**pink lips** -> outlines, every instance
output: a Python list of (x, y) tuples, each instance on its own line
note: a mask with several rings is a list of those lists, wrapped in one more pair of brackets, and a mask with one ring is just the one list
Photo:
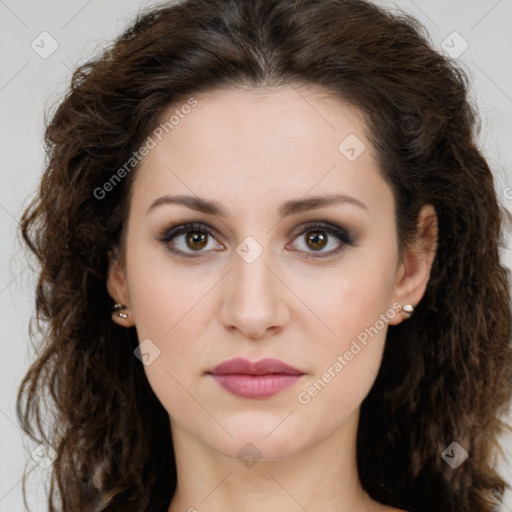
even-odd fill
[(217, 366), (212, 370), (208, 372), (223, 388), (235, 395), (247, 398), (259, 399), (272, 396), (294, 385), (305, 373), (279, 360), (267, 358), (254, 362), (249, 361), (241, 358), (235, 358), (224, 362)]

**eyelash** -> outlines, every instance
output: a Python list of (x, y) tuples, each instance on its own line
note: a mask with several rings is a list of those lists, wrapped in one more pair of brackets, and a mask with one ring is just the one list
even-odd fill
[[(326, 256), (313, 256), (309, 253), (305, 252), (304, 257), (308, 259), (314, 259), (325, 258), (337, 255), (343, 251), (345, 246), (355, 246), (354, 239), (348, 230), (326, 222), (315, 222), (308, 225), (299, 233), (294, 238), (294, 240), (307, 233), (316, 230), (321, 230), (338, 238), (342, 243), (339, 248), (329, 251)], [(201, 257), (201, 251), (196, 251), (197, 255), (195, 255), (170, 247), (169, 243), (174, 237), (194, 231), (205, 233), (210, 237), (215, 238), (215, 233), (207, 225), (200, 223), (187, 223), (169, 228), (157, 239), (164, 244), (169, 251), (181, 257), (190, 258), (196, 258)]]

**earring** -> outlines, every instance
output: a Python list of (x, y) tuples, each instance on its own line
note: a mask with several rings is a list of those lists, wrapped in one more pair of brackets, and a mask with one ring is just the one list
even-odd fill
[(410, 318), (410, 317), (414, 311), (414, 306), (410, 304), (406, 304), (408, 305), (403, 305), (402, 308), (403, 313), (406, 319)]
[(112, 311), (112, 315), (117, 314), (117, 316), (118, 316), (123, 319), (127, 319), (129, 317), (128, 316), (124, 311), (127, 307), (119, 303), (117, 303), (113, 306)]

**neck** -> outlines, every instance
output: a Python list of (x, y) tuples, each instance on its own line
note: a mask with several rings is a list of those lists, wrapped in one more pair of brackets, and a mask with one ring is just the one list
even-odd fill
[(212, 512), (229, 512), (233, 511), (258, 512), (266, 511), (295, 512), (303, 510), (310, 512), (370, 512), (387, 510), (369, 497), (361, 487), (358, 476), (355, 446), (359, 413), (358, 409), (340, 428), (322, 441), (320, 445), (302, 446), (297, 452), (284, 459), (275, 459), (260, 452), (250, 444), (245, 447), (246, 457), (234, 458), (218, 452), (171, 421), (171, 425), (178, 478), (178, 484), (168, 512), (195, 512), (201, 510)]

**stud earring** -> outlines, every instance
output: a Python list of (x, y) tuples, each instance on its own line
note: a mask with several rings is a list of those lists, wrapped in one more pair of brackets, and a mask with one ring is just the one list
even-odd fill
[(116, 314), (118, 316), (123, 319), (127, 319), (129, 317), (128, 316), (124, 311), (127, 307), (119, 303), (117, 303), (113, 306), (112, 311), (112, 315)]
[(414, 306), (410, 304), (406, 304), (408, 305), (403, 305), (402, 308), (403, 313), (406, 319), (410, 318), (410, 317), (414, 311)]

